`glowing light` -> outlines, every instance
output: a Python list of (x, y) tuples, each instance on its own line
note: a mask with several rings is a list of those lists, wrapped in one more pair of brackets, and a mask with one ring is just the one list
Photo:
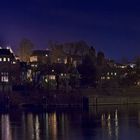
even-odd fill
[(8, 115), (2, 115), (1, 120), (2, 133), (1, 136), (2, 140), (12, 140), (12, 133), (11, 135), (12, 132), (11, 131), (10, 120)]
[(107, 77), (108, 80), (110, 80), (110, 77)]
[(1, 72), (1, 82), (7, 82), (5, 83), (9, 82), (8, 72)]
[(4, 63), (6, 60), (5, 56), (3, 59)]
[(40, 125), (38, 116), (36, 116), (35, 121), (35, 130), (36, 140), (40, 140)]
[(48, 83), (48, 79), (46, 78), (45, 77), (45, 82)]
[(50, 74), (49, 79), (54, 80), (55, 80), (55, 75), (51, 75)]

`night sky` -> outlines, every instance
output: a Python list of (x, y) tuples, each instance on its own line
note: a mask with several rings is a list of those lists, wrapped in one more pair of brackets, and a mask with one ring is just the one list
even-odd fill
[(61, 42), (84, 40), (90, 45), (93, 45), (98, 50), (104, 51), (107, 57), (116, 59), (117, 60), (123, 57), (130, 58), (140, 55), (140, 5), (138, 1), (132, 0), (129, 3), (129, 0), (109, 0), (111, 1), (105, 0), (0, 0), (0, 37), (1, 45), (3, 44), (12, 46), (15, 50), (18, 46), (21, 39), (26, 38), (30, 39), (35, 44), (36, 48), (47, 48), (47, 42), (50, 40)]

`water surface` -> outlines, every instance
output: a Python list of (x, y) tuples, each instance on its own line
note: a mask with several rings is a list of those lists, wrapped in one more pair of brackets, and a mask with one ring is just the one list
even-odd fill
[(31, 112), (25, 112), (18, 110), (7, 113), (0, 113), (0, 134), (1, 140), (126, 140), (140, 140), (140, 105), (132, 105), (130, 106), (109, 106), (91, 107), (88, 111), (76, 110), (66, 110), (46, 112), (33, 113)]

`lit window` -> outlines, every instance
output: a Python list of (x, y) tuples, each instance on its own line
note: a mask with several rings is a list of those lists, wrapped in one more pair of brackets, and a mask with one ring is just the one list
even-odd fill
[(16, 64), (15, 60), (14, 62), (13, 60), (13, 64)]
[(49, 78), (51, 80), (55, 80), (55, 75), (50, 75)]
[(0, 61), (2, 61), (2, 58), (0, 58)]
[(1, 82), (9, 82), (8, 72), (1, 72)]
[(5, 56), (3, 59), (4, 63), (6, 60)]
[(67, 64), (67, 59), (68, 58), (64, 59), (64, 64)]
[(48, 57), (48, 54), (44, 55), (47, 57)]
[(38, 57), (36, 56), (31, 56), (30, 58), (30, 62), (37, 62), (38, 61)]
[(57, 61), (60, 62), (60, 58), (57, 58)]
[(10, 58), (7, 58), (8, 61), (10, 61)]
[(48, 83), (48, 79), (46, 78), (45, 77), (45, 82)]
[(108, 81), (110, 78), (111, 77), (107, 77)]
[(51, 71), (54, 72), (54, 70)]
[(114, 75), (116, 76), (117, 74), (115, 71)]
[(106, 80), (105, 79), (104, 75), (103, 77), (101, 77), (102, 80)]
[(109, 75), (109, 72), (106, 74)]

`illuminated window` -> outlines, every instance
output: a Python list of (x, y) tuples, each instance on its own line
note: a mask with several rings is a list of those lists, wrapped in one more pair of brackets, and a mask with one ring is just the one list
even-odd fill
[(115, 71), (114, 75), (116, 76), (117, 74)]
[(102, 80), (106, 80), (105, 79), (104, 75), (103, 77), (101, 77)]
[(7, 58), (8, 61), (10, 61), (10, 58)]
[(2, 58), (0, 58), (0, 61), (2, 61)]
[(50, 74), (49, 79), (54, 80), (56, 79), (55, 76), (56, 75), (51, 75)]
[(38, 60), (37, 56), (31, 56), (30, 58), (30, 62), (37, 62)]
[(111, 77), (107, 77), (108, 81), (110, 78)]
[(15, 60), (14, 62), (13, 60), (13, 64), (16, 64)]
[(57, 62), (61, 63), (60, 62), (60, 58), (57, 58)]
[(45, 82), (48, 83), (48, 79), (46, 78), (45, 77)]
[(3, 59), (4, 63), (6, 60), (5, 56)]
[(1, 82), (9, 82), (8, 72), (1, 72)]
[(64, 64), (67, 64), (67, 58), (64, 59)]
[(44, 55), (47, 57), (48, 57), (48, 54)]

